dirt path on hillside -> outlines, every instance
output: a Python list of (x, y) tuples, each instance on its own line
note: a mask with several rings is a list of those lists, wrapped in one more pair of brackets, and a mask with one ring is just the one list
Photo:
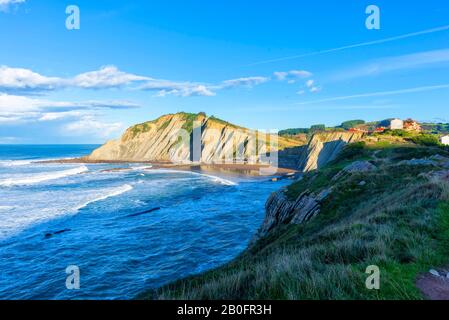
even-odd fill
[(416, 285), (420, 290), (426, 299), (433, 300), (449, 300), (449, 278), (446, 277), (447, 271), (438, 271), (439, 275), (432, 274), (430, 272), (420, 276), (417, 281)]

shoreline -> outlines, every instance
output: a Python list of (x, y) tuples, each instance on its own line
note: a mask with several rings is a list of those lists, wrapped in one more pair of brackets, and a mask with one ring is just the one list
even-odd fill
[[(176, 163), (156, 161), (142, 161), (106, 160), (91, 160), (84, 158), (75, 158), (71, 159), (66, 159), (39, 161), (35, 163), (48, 164), (53, 164), (57, 163), (62, 164), (118, 164), (135, 164), (150, 165), (146, 170), (169, 169), (183, 171), (187, 171), (209, 173), (218, 173), (243, 176), (277, 179), (296, 178), (300, 173), (300, 171), (286, 168), (277, 168), (264, 164), (224, 164), (194, 163), (190, 164), (182, 163)], [(105, 172), (126, 170), (130, 170), (130, 168), (116, 168), (105, 170)], [(274, 171), (274, 173), (265, 174), (261, 174), (261, 170), (267, 170)]]

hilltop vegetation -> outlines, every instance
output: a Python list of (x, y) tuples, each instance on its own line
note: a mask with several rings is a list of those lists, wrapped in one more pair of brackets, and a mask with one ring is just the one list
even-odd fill
[(449, 132), (449, 123), (423, 123), (422, 125), (423, 129), (430, 133), (435, 134), (448, 134)]
[[(158, 299), (423, 299), (415, 284), (418, 275), (432, 268), (449, 264), (449, 153), (446, 149), (424, 143), (416, 144), (413, 137), (403, 137), (392, 132), (379, 135), (371, 136), (363, 141), (347, 145), (338, 158), (323, 168), (306, 174), (301, 180), (290, 185), (284, 192), (292, 200), (306, 190), (315, 194), (330, 188), (330, 195), (322, 202), (320, 213), (307, 223), (296, 225), (288, 223), (280, 225), (267, 236), (259, 240), (236, 259), (220, 268), (170, 284), (159, 289), (145, 294), (143, 298)], [(381, 271), (381, 290), (369, 290), (365, 287), (366, 267), (377, 264)], [(344, 171), (347, 167), (356, 162), (369, 163), (374, 169), (363, 172)]]
[[(293, 136), (301, 134), (309, 135), (315, 132), (320, 131), (333, 131), (348, 130), (352, 128), (357, 128), (362, 129), (368, 131), (374, 131), (378, 127), (382, 126), (387, 127), (390, 119), (389, 120), (366, 122), (363, 120), (352, 120), (346, 121), (341, 124), (337, 126), (329, 127), (324, 126), (326, 125), (313, 125), (309, 128), (297, 128), (287, 129), (279, 131), (279, 135), (284, 136)], [(449, 123), (420, 123), (424, 133), (440, 135), (449, 133)]]

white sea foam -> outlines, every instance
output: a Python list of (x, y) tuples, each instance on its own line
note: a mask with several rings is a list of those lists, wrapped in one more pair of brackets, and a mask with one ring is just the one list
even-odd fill
[(203, 174), (198, 173), (198, 175), (200, 175), (208, 178), (215, 182), (222, 183), (220, 184), (231, 186), (235, 186), (238, 184), (234, 182), (220, 177), (211, 175)]
[(30, 160), (4, 160), (0, 161), (0, 166), (7, 167), (23, 166), (31, 164), (34, 161)]
[(7, 211), (11, 210), (15, 208), (14, 206), (0, 206), (0, 211)]
[(68, 160), (71, 158), (43, 158), (41, 159), (34, 159), (14, 160), (0, 160), (0, 167), (16, 167), (37, 164), (44, 162), (59, 161)]
[(148, 166), (141, 166), (131, 167), (132, 170), (140, 171), (143, 170), (151, 169), (153, 167), (150, 165), (146, 165)]
[(231, 186), (235, 186), (238, 184), (234, 182), (220, 177), (206, 174), (190, 171), (175, 170), (169, 169), (156, 169), (154, 170), (148, 170), (147, 173), (152, 173), (150, 172), (159, 173), (181, 173), (200, 176), (205, 177), (213, 181), (224, 185)]
[[(15, 200), (22, 205), (12, 206), (0, 206), (0, 240), (13, 235), (33, 225), (35, 225), (65, 216), (69, 216), (77, 214), (79, 209), (84, 208), (90, 204), (96, 202), (112, 197), (120, 195), (128, 191), (133, 189), (132, 186), (126, 184), (121, 186), (115, 187), (96, 189), (87, 189), (74, 192), (69, 192), (62, 190), (54, 191), (50, 197), (48, 191), (41, 191), (29, 194), (18, 190), (12, 191), (17, 195)], [(32, 199), (31, 202), (26, 200)]]
[(11, 178), (0, 180), (0, 186), (5, 186), (30, 185), (52, 180), (55, 180), (74, 175), (81, 174), (90, 170), (85, 166), (81, 166), (79, 167), (62, 171), (47, 172), (41, 173), (37, 173), (33, 175), (27, 176), (20, 176), (16, 178)]
[(105, 191), (100, 195), (82, 204), (75, 208), (75, 210), (79, 210), (84, 208), (93, 203), (117, 196), (132, 190), (133, 188), (130, 184), (126, 184), (119, 187), (109, 189)]

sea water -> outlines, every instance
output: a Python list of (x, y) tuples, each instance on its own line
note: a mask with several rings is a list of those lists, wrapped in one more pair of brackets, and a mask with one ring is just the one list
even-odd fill
[[(0, 145), (0, 299), (130, 299), (145, 290), (152, 289), (185, 276), (200, 273), (228, 262), (244, 250), (263, 220), (265, 202), (270, 193), (284, 186), (286, 181), (272, 182), (267, 178), (252, 178), (167, 170), (148, 170), (148, 164), (75, 164), (39, 163), (43, 160), (71, 158), (87, 155), (98, 146), (90, 145), (56, 145), (24, 146)], [(77, 266), (80, 271), (80, 290), (66, 289), (67, 266)]]

